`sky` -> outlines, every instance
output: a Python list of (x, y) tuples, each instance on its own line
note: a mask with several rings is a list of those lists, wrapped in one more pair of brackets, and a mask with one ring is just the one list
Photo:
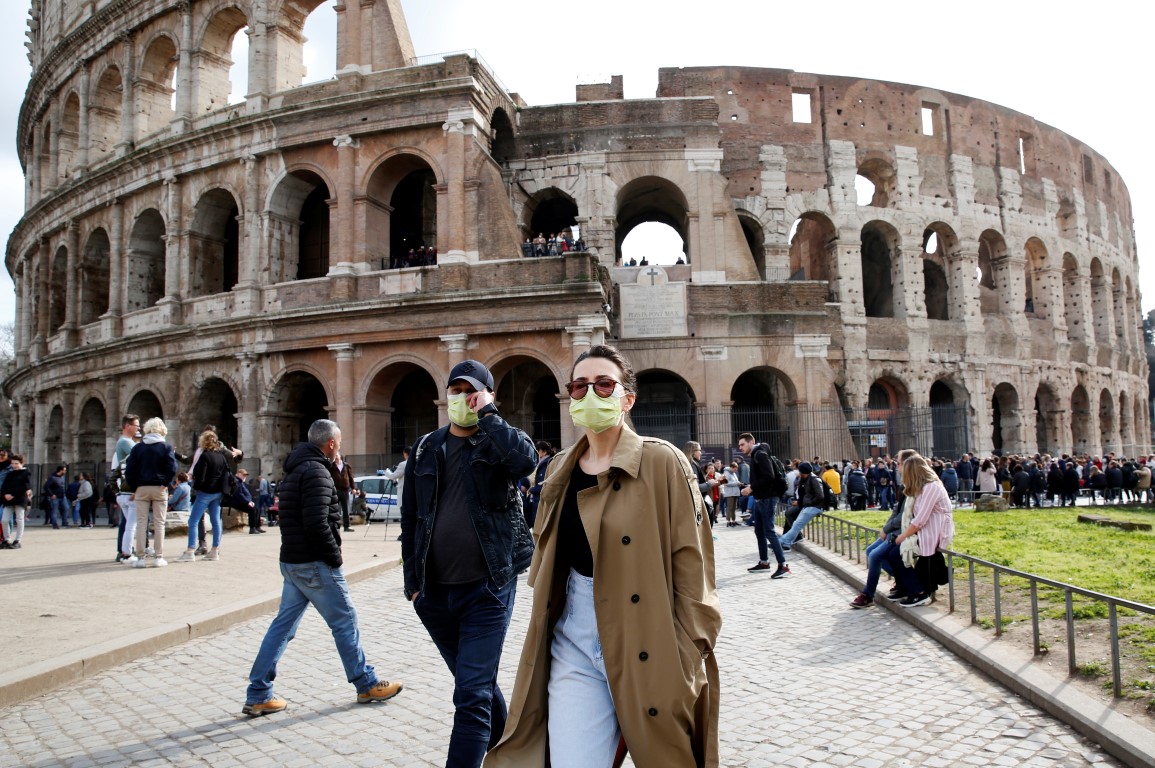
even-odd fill
[[(1155, 74), (1149, 50), (1149, 28), (1135, 17), (1135, 4), (1109, 0), (1090, 6), (1068, 2), (1050, 4), (980, 0), (954, 4), (890, 0), (869, 3), (828, 0), (817, 13), (815, 6), (730, 0), (691, 3), (680, 0), (588, 0), (578, 5), (527, 0), (402, 0), (417, 55), (475, 49), (505, 85), (533, 105), (573, 102), (576, 83), (608, 81), (610, 75), (623, 74), (626, 98), (652, 98), (656, 92), (658, 68), (718, 65), (753, 66), (910, 83), (982, 99), (1028, 114), (1089, 144), (1113, 165), (1131, 194), (1140, 264), (1149, 265), (1139, 276), (1143, 312), (1155, 309), (1155, 267), (1144, 250), (1155, 229), (1155, 153), (1145, 146), (1148, 87)], [(0, 80), (0, 230), (6, 239), (22, 215), (24, 182), (15, 147), (16, 120), (30, 72), (24, 48), (28, 0), (5, 0), (0, 11), (0, 70), (9, 74)], [(332, 71), (332, 42), (332, 0), (328, 1), (310, 17), (305, 33), (313, 39), (306, 52), (311, 81)], [(0, 270), (0, 322), (11, 322), (14, 312), (13, 287), (7, 270)]]

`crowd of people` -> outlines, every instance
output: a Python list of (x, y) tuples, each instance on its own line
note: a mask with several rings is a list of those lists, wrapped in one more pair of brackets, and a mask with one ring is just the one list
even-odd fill
[(437, 264), (437, 251), (436, 246), (422, 244), (414, 248), (409, 248), (407, 252), (399, 250), (390, 254), (388, 265), (388, 269), (395, 269), (426, 266), (432, 266)]
[(526, 238), (522, 245), (523, 256), (527, 258), (550, 256), (558, 256), (573, 251), (583, 251), (587, 248), (581, 238), (574, 238), (569, 229), (559, 233), (550, 233), (547, 239), (541, 232), (534, 238)]

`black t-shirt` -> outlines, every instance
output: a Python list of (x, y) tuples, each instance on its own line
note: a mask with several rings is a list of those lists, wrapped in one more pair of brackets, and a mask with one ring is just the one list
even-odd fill
[(579, 512), (577, 494), (583, 490), (597, 486), (597, 476), (585, 473), (576, 463), (571, 474), (559, 522), (557, 542), (557, 566), (562, 574), (567, 574), (570, 567), (585, 577), (592, 577), (593, 573), (592, 553)]
[(426, 568), (426, 579), (433, 583), (452, 585), (472, 583), (487, 578), (489, 571), (469, 509), (466, 483), (470, 482), (470, 469), (466, 460), (467, 438), (447, 434), (445, 446), (445, 463), (439, 486), (437, 508)]

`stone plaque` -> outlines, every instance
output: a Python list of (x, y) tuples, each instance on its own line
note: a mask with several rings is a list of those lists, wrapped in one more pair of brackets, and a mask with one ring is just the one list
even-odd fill
[(670, 283), (664, 268), (653, 266), (639, 268), (637, 283), (620, 285), (621, 315), (621, 337), (628, 338), (684, 337), (688, 335), (685, 282)]

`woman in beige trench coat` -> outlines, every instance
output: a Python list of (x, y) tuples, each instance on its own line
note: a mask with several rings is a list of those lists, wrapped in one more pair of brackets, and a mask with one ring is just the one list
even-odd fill
[(682, 453), (664, 440), (638, 436), (623, 419), (636, 399), (636, 380), (627, 360), (613, 347), (595, 346), (578, 358), (568, 386), (572, 417), (585, 433), (572, 448), (556, 455), (543, 486), (535, 529), (537, 545), (528, 579), (534, 590), (532, 614), (521, 657), (505, 733), (484, 762), (489, 768), (610, 767), (623, 741), (637, 768), (717, 766), (719, 681), (713, 650), (722, 624), (715, 584), (712, 536), (693, 470)]

